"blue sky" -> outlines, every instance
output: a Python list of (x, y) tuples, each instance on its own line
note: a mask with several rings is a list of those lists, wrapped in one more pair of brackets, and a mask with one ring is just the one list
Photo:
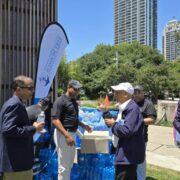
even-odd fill
[[(96, 46), (101, 43), (113, 45), (114, 34), (113, 29), (113, 12), (114, 0), (58, 0), (59, 5), (58, 10), (58, 19), (59, 23), (63, 26), (67, 34), (69, 40), (69, 44), (66, 49), (66, 52), (68, 60), (74, 60), (80, 57), (86, 53), (92, 52)], [(164, 27), (169, 20), (174, 16), (180, 21), (180, 0), (158, 0), (158, 48), (161, 52), (162, 48), (162, 32)]]

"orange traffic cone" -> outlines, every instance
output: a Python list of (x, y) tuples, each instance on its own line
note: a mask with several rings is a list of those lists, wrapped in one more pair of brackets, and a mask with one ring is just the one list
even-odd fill
[(104, 105), (108, 107), (109, 105), (110, 107), (110, 102), (108, 97), (107, 94), (104, 101)]

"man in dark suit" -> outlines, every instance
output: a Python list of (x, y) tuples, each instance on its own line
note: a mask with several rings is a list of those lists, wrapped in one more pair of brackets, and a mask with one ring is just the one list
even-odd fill
[(5, 102), (1, 110), (0, 115), (0, 173), (3, 173), (3, 178), (6, 180), (32, 180), (33, 153), (33, 135), (36, 131), (38, 132), (43, 129), (44, 123), (40, 122), (34, 122), (32, 126), (30, 122), (24, 104), (28, 99), (30, 99), (34, 91), (33, 82), (31, 78), (24, 76), (17, 76), (12, 83), (12, 88), (14, 92), (13, 96)]

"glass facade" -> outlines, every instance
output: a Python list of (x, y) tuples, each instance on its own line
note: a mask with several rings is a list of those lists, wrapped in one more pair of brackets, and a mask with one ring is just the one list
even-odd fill
[(180, 21), (175, 20), (177, 19), (172, 19), (174, 20), (169, 21), (165, 27), (163, 33), (163, 50), (164, 58), (168, 61), (174, 61), (176, 59), (180, 58)]
[(115, 44), (119, 44), (125, 42), (132, 43), (133, 41), (137, 41), (141, 43), (142, 44), (150, 46), (154, 48), (157, 48), (157, 0), (114, 0), (114, 42)]

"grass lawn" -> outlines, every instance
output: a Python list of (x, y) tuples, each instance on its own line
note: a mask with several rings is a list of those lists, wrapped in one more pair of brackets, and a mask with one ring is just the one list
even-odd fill
[(180, 172), (175, 171), (163, 168), (158, 167), (153, 165), (148, 165), (147, 168), (147, 176), (146, 180), (180, 180)]

